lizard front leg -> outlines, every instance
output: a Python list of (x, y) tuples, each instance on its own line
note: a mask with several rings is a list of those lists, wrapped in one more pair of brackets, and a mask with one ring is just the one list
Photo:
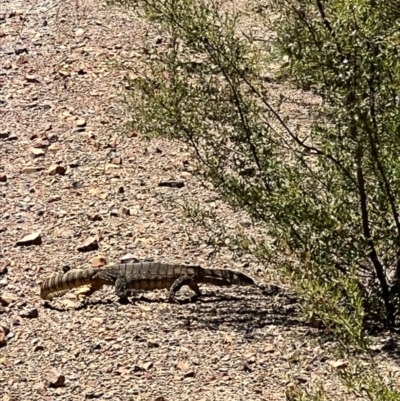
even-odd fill
[(176, 292), (180, 290), (181, 289), (183, 285), (187, 285), (198, 295), (200, 295), (200, 291), (193, 277), (187, 276), (181, 276), (173, 283), (170, 289), (169, 296), (169, 302), (174, 303), (176, 303), (175, 296)]
[(116, 295), (120, 298), (120, 302), (124, 304), (128, 303), (128, 298), (129, 292), (127, 288), (127, 281), (125, 277), (121, 275), (116, 279), (115, 284), (115, 291)]

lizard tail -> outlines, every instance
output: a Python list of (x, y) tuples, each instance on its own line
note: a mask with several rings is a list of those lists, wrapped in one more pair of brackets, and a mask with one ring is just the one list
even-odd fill
[(49, 300), (63, 295), (71, 289), (79, 287), (86, 285), (93, 284), (93, 276), (100, 271), (98, 269), (88, 269), (84, 270), (71, 270), (64, 274), (53, 276), (44, 280), (41, 285), (40, 290), (40, 295), (42, 299)]

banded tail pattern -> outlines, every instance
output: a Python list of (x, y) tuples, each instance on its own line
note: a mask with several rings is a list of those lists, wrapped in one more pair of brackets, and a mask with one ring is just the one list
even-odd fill
[(64, 274), (61, 274), (45, 279), (41, 285), (41, 289), (40, 294), (41, 298), (47, 300), (64, 295), (68, 291), (73, 288), (77, 288), (85, 285), (89, 285), (93, 283), (93, 278), (99, 270), (97, 269), (89, 269), (85, 270), (71, 270)]

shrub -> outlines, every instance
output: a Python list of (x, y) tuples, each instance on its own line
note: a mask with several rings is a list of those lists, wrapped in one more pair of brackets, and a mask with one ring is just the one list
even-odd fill
[[(349, 343), (365, 349), (364, 327), (367, 317), (392, 326), (397, 315), (400, 271), (400, 137), (399, 76), (400, 6), (393, 0), (280, 0), (254, 4), (252, 10), (264, 22), (273, 15), (276, 34), (260, 38), (243, 32), (242, 22), (247, 13), (228, 9), (229, 4), (211, 0), (137, 0), (137, 11), (162, 28), (167, 45), (162, 50), (150, 53), (138, 70), (138, 77), (131, 82), (133, 90), (130, 94), (132, 120), (130, 125), (147, 136), (160, 135), (182, 141), (190, 146), (196, 156), (201, 175), (233, 206), (247, 211), (254, 220), (263, 223), (264, 240), (255, 243), (249, 238), (238, 238), (239, 243), (292, 281), (295, 290), (302, 296), (304, 312), (320, 319)], [(297, 123), (287, 102), (287, 90), (319, 101), (318, 106), (303, 109), (310, 114), (301, 124)], [(129, 0), (116, 1), (132, 7)], [(271, 71), (272, 60), (279, 68)]]

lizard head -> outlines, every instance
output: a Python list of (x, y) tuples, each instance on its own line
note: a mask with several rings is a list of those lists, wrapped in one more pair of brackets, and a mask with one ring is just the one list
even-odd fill
[(252, 278), (240, 272), (232, 272), (230, 279), (231, 283), (235, 285), (248, 286), (252, 286), (256, 285), (256, 284)]

